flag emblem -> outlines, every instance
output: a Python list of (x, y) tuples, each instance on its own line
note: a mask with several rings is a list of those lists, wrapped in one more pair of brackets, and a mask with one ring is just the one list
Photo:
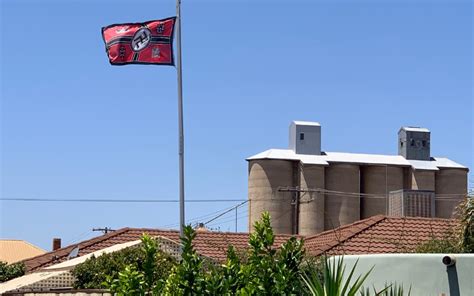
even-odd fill
[(107, 54), (111, 65), (142, 64), (174, 65), (173, 50), (173, 37), (176, 18), (172, 17), (167, 19), (157, 20), (139, 23), (115, 24), (102, 28), (102, 36), (105, 43)]

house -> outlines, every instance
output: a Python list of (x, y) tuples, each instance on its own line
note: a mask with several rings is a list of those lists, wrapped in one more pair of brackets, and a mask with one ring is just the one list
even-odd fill
[(17, 262), (33, 257), (44, 254), (46, 251), (28, 242), (23, 240), (5, 239), (0, 239), (0, 261), (6, 262), (7, 264), (11, 264)]
[(308, 253), (314, 256), (327, 255), (343, 255), (405, 253), (412, 253), (418, 245), (432, 238), (442, 238), (451, 233), (456, 225), (456, 220), (450, 219), (411, 217), (390, 217), (382, 215), (378, 215), (372, 217), (314, 235), (306, 237), (305, 242), (305, 246)]
[[(116, 231), (110, 232), (101, 236), (94, 238), (75, 244), (32, 258), (23, 261), (28, 272), (34, 272), (45, 268), (49, 266), (67, 261), (72, 251), (77, 249), (77, 257), (81, 257), (112, 246), (135, 241), (139, 241), (144, 232), (152, 236), (161, 238), (173, 244), (179, 245), (179, 231), (173, 230), (164, 230), (148, 228), (123, 228)], [(203, 256), (219, 261), (225, 261), (228, 246), (232, 245), (239, 250), (247, 249), (249, 234), (247, 233), (223, 232), (199, 231), (194, 241), (194, 245), (198, 253)], [(275, 246), (279, 246), (291, 237), (291, 235), (277, 235), (275, 241)]]
[[(305, 240), (305, 248), (307, 253), (314, 256), (324, 255), (357, 254), (402, 253), (412, 252), (417, 245), (433, 237), (442, 237), (456, 225), (456, 220), (433, 218), (391, 217), (379, 215), (312, 236), (297, 236)], [(140, 244), (140, 238), (144, 232), (159, 239), (161, 249), (175, 257), (179, 257), (180, 248), (178, 231), (147, 228), (123, 228), (104, 235), (46, 253), (23, 261), (26, 267), (28, 275), (0, 284), (0, 294), (9, 291), (22, 292), (42, 290), (71, 288), (74, 280), (70, 272), (76, 265), (83, 262), (92, 256), (99, 256), (104, 253), (109, 253)], [(226, 252), (229, 245), (233, 245), (237, 250), (242, 251), (248, 249), (249, 233), (198, 231), (193, 243), (195, 248), (200, 255), (218, 262), (223, 262), (226, 258)], [(278, 247), (289, 239), (292, 235), (276, 235), (274, 246)]]

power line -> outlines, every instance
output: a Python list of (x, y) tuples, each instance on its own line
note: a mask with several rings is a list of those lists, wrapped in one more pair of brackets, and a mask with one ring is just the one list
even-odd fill
[[(68, 199), (60, 198), (62, 199), (44, 198), (0, 198), (0, 201), (7, 201), (30, 202), (79, 202), (116, 203), (178, 203), (180, 200), (168, 199), (159, 200), (153, 199)], [(223, 202), (242, 202), (248, 199), (190, 199), (185, 201), (188, 203), (200, 203)]]
[(232, 211), (239, 207), (248, 202), (249, 201), (245, 201), (235, 206), (220, 214), (204, 223), (204, 225), (208, 224), (213, 221)]
[[(230, 209), (234, 209), (236, 207), (234, 206), (230, 207), (227, 207), (223, 209), (209, 213), (205, 215), (195, 217), (187, 221), (188, 224), (193, 224), (191, 223), (199, 222), (203, 219), (211, 217), (221, 213), (221, 212), (226, 211)], [(168, 224), (161, 227), (167, 228), (170, 227), (172, 228), (173, 227), (179, 226), (179, 223), (174, 223), (172, 224)]]

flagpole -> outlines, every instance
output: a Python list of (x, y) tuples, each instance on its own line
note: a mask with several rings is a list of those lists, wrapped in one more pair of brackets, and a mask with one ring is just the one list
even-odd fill
[(177, 34), (176, 38), (177, 42), (177, 73), (178, 95), (178, 110), (179, 132), (179, 194), (180, 216), (180, 236), (182, 237), (184, 233), (185, 220), (184, 185), (184, 138), (183, 115), (183, 109), (182, 86), (182, 63), (181, 54), (182, 56), (181, 47), (181, 12), (180, 10), (181, 0), (176, 0), (177, 30)]

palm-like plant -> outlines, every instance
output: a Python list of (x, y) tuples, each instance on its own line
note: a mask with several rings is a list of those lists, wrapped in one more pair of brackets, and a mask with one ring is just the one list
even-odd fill
[(366, 273), (358, 276), (354, 281), (353, 279), (358, 260), (354, 265), (346, 278), (345, 275), (346, 270), (343, 262), (343, 258), (340, 257), (336, 260), (328, 260), (326, 257), (323, 274), (323, 280), (320, 279), (317, 270), (312, 269), (303, 274), (302, 279), (306, 285), (310, 295), (317, 296), (354, 296), (358, 293), (366, 279), (373, 269), (373, 267)]
[(411, 285), (410, 287), (407, 293), (408, 294), (405, 294), (403, 285), (399, 285), (395, 283), (395, 284), (388, 285), (386, 284), (385, 289), (381, 290), (383, 291), (377, 292), (374, 286), (373, 289), (373, 295), (368, 287), (364, 291), (363, 288), (360, 292), (360, 296), (367, 296), (374, 295), (379, 296), (377, 295), (384, 296), (410, 296), (411, 294)]

